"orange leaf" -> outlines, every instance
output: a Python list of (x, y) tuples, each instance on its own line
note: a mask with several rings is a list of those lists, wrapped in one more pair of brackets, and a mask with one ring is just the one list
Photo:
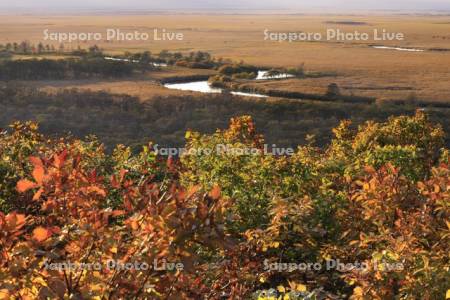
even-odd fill
[(132, 220), (130, 224), (132, 229), (135, 230), (137, 230), (139, 228), (139, 224), (136, 220)]
[(197, 186), (192, 186), (188, 191), (186, 197), (186, 198), (190, 198), (201, 189), (201, 186), (199, 185), (195, 185)]
[(17, 184), (17, 190), (19, 193), (23, 193), (27, 191), (36, 187), (37, 186), (36, 183), (32, 182), (32, 181), (25, 179), (24, 180), (20, 180)]
[(105, 190), (101, 188), (96, 186), (93, 186), (89, 188), (90, 192), (93, 192), (101, 196), (106, 197), (106, 192)]
[(42, 184), (42, 183), (44, 179), (45, 172), (43, 167), (39, 166), (36, 166), (33, 171), (32, 173), (33, 177), (38, 184)]
[(65, 246), (65, 250), (71, 254), (78, 253), (82, 250), (81, 249), (79, 245), (75, 242), (71, 242)]
[(106, 197), (106, 191), (103, 189), (97, 186), (90, 186), (83, 190), (86, 194), (93, 193), (94, 193), (100, 196), (105, 197)]
[(38, 167), (42, 168), (44, 167), (43, 163), (41, 159), (37, 157), (30, 157), (29, 159), (32, 164), (35, 167), (33, 168), (38, 168)]
[(369, 174), (375, 174), (376, 172), (376, 170), (371, 166), (368, 165), (364, 167), (364, 170)]
[(33, 230), (33, 239), (34, 239), (39, 242), (43, 242), (48, 239), (51, 235), (51, 233), (49, 230), (42, 227), (38, 227)]
[(115, 210), (112, 212), (112, 216), (115, 217), (122, 216), (126, 214), (127, 213), (123, 210)]
[(41, 188), (34, 194), (33, 199), (35, 201), (39, 200), (43, 192), (43, 189)]
[(209, 196), (215, 200), (219, 198), (221, 194), (221, 190), (219, 186), (215, 185), (217, 186), (214, 186), (212, 190), (210, 191)]

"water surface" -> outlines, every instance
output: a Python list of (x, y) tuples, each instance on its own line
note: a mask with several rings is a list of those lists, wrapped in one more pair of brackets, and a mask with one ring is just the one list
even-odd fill
[(416, 52), (424, 52), (426, 51), (422, 49), (406, 48), (399, 47), (381, 46), (372, 46), (373, 48), (378, 49), (395, 50), (399, 51)]
[[(197, 81), (193, 82), (181, 83), (170, 84), (166, 84), (164, 85), (166, 88), (187, 91), (191, 91), (205, 93), (220, 93), (224, 92), (224, 90), (220, 88), (211, 87), (208, 82), (209, 81)], [(264, 98), (269, 96), (260, 94), (243, 92), (231, 91), (230, 93), (234, 95), (252, 97)]]
[(268, 76), (269, 71), (265, 71), (261, 70), (259, 71), (258, 72), (258, 76), (257, 74), (256, 80), (263, 80), (278, 79), (282, 79), (291, 78), (295, 76), (293, 75), (284, 73), (276, 75), (270, 76)]

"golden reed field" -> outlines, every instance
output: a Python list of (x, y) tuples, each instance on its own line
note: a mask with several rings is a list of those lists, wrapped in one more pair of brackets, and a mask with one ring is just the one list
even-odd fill
[[(105, 35), (106, 29), (118, 29), (124, 32), (131, 31), (148, 32), (151, 38), (146, 41), (98, 41), (65, 43), (65, 49), (72, 49), (97, 44), (109, 54), (147, 50), (156, 53), (164, 49), (185, 52), (199, 50), (211, 52), (215, 57), (221, 57), (263, 66), (296, 67), (304, 63), (306, 71), (336, 73), (335, 77), (316, 78), (258, 82), (253, 84), (273, 88), (304, 92), (324, 92), (330, 82), (336, 82), (341, 88), (343, 93), (375, 97), (379, 99), (402, 99), (414, 97), (422, 100), (439, 101), (450, 101), (450, 16), (413, 15), (314, 15), (250, 14), (246, 15), (228, 14), (178, 14), (152, 15), (85, 15), (57, 16), (5, 15), (0, 18), (0, 43), (17, 42), (27, 40), (33, 43), (53, 43), (44, 39), (44, 30), (51, 32), (99, 32)], [(351, 33), (356, 31), (369, 34), (370, 39), (366, 41), (341, 41), (335, 40), (281, 42), (265, 38), (265, 30), (272, 33), (301, 32), (321, 33), (325, 36), (328, 29)], [(125, 90), (130, 94), (146, 97), (161, 93), (179, 93), (175, 91), (169, 91), (157, 85), (147, 85), (147, 80), (143, 80), (144, 88), (138, 82), (120, 82), (58, 83), (63, 85), (103, 89), (120, 92)], [(373, 41), (373, 29), (404, 34), (404, 41)], [(161, 36), (163, 30), (169, 33), (183, 33), (183, 40), (153, 40), (155, 28)], [(428, 51), (414, 52), (372, 48), (373, 44), (386, 46), (411, 48)]]

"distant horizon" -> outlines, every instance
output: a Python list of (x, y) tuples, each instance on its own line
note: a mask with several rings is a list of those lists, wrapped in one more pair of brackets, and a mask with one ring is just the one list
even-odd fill
[(450, 15), (450, 8), (442, 9), (352, 9), (316, 9), (312, 8), (306, 9), (272, 9), (268, 8), (252, 9), (248, 8), (232, 9), (212, 9), (208, 8), (200, 9), (178, 9), (174, 8), (170, 9), (143, 8), (139, 9), (119, 8), (121, 7), (113, 8), (50, 8), (10, 7), (6, 8), (0, 6), (0, 14), (6, 14), (10, 13), (17, 14), (96, 14), (100, 13), (103, 14), (139, 15), (154, 14), (242, 14), (281, 14), (292, 15), (296, 14), (315, 15), (347, 15), (358, 14), (362, 15), (367, 14), (395, 15), (418, 14)]
[(119, 0), (112, 2), (108, 0), (78, 0), (74, 5), (73, 1), (69, 4), (56, 0), (42, 0), (38, 2), (31, 0), (17, 0), (9, 3), (4, 0), (0, 0), (0, 11), (23, 11), (27, 12), (42, 11), (52, 12), (61, 11), (67, 12), (84, 11), (114, 11), (118, 10), (127, 11), (150, 11), (191, 12), (200, 11), (204, 12), (251, 11), (278, 11), (301, 12), (356, 12), (367, 11), (422, 12), (446, 12), (450, 11), (450, 1), (446, 0), (380, 0), (376, 2), (369, 0), (315, 0), (314, 2), (302, 0), (231, 0), (221, 3), (214, 0), (152, 0), (150, 4), (147, 0)]

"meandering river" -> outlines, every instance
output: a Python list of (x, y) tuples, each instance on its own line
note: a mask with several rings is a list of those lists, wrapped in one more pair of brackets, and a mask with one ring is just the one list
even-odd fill
[(372, 46), (373, 48), (378, 49), (395, 50), (399, 51), (416, 52), (424, 52), (426, 51), (422, 49), (408, 48), (397, 47), (383, 46)]
[[(181, 83), (172, 83), (164, 84), (164, 88), (187, 91), (191, 91), (205, 93), (221, 93), (226, 92), (226, 89), (211, 87), (208, 81), (196, 81)], [(254, 80), (261, 80), (282, 79), (291, 78), (295, 75), (281, 73), (273, 76), (269, 76), (269, 71), (265, 70), (259, 70), (257, 76)], [(230, 91), (231, 94), (240, 96), (253, 97), (264, 98), (269, 96), (263, 94), (242, 92), (236, 91)], [(104, 57), (105, 60), (139, 63), (139, 61), (130, 59), (122, 58), (108, 57)], [(167, 67), (168, 65), (164, 63), (157, 63), (151, 62), (150, 64), (157, 67)]]
[[(205, 93), (223, 93), (225, 90), (221, 88), (216, 88), (209, 85), (208, 81), (195, 81), (193, 82), (166, 84), (164, 85), (166, 88), (187, 91), (191, 91)], [(260, 94), (254, 93), (249, 93), (233, 91), (229, 92), (234, 95), (243, 96), (263, 98), (268, 97), (268, 96)]]
[[(139, 63), (139, 60), (132, 60), (123, 58), (105, 57), (104, 58), (105, 60), (118, 61), (126, 62)], [(154, 66), (157, 67), (166, 67), (169, 66), (165, 63), (160, 63), (150, 62), (149, 64)]]

